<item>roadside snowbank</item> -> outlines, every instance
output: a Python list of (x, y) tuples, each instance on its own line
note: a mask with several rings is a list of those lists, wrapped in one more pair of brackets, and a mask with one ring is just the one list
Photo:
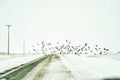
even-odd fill
[[(116, 61), (115, 56), (119, 56), (117, 55), (119, 54), (115, 55), (114, 54), (102, 56), (98, 57), (99, 56), (95, 57), (80, 56), (69, 54), (71, 55), (64, 55), (64, 57), (62, 57), (62, 60), (66, 66), (66, 67), (70, 69), (74, 74), (77, 78), (78, 79), (89, 80), (93, 79), (91, 80), (98, 80), (106, 78), (120, 78), (120, 60), (117, 59)], [(68, 65), (69, 67), (67, 67)], [(120, 54), (119, 55), (120, 57)]]
[[(44, 56), (42, 55), (29, 55), (25, 56), (16, 56), (18, 57), (12, 56), (0, 56), (0, 59), (4, 61), (1, 61), (0, 63), (0, 73), (1, 73), (12, 68), (19, 66), (23, 64), (25, 64), (38, 58)], [(5, 61), (5, 59), (6, 59), (6, 60)]]

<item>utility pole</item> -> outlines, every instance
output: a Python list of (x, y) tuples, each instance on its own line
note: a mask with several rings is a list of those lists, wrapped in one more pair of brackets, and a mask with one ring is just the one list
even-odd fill
[(44, 41), (42, 41), (42, 53), (45, 54), (44, 50), (45, 46)]
[(23, 55), (25, 55), (25, 42), (23, 42)]
[(9, 49), (10, 43), (9, 45), (10, 38), (9, 40), (10, 36), (10, 31), (9, 33), (10, 29), (9, 31), (10, 27), (11, 26), (13, 25), (6, 25), (8, 28), (8, 54), (9, 56), (9, 51), (10, 47)]

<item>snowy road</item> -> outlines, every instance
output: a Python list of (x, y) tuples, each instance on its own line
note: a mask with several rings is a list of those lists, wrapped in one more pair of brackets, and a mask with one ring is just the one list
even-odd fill
[(95, 57), (90, 57), (71, 55), (60, 55), (58, 56), (52, 55), (50, 56), (45, 60), (37, 66), (28, 74), (27, 75), (23, 80), (120, 80), (120, 61), (115, 59), (109, 55), (105, 56)]
[(65, 67), (61, 62), (59, 58), (59, 56), (52, 55), (50, 56), (45, 60), (37, 66), (29, 73), (21, 80), (76, 80), (74, 76), (72, 75), (70, 70)]
[(71, 54), (72, 55), (68, 54), (70, 55), (46, 55), (45, 57), (41, 58), (36, 61), (25, 66), (23, 64), (23, 68), (21, 68), (5, 77), (4, 78), (3, 80), (120, 80), (120, 54), (115, 54), (103, 56), (97, 56), (91, 57), (79, 56)]

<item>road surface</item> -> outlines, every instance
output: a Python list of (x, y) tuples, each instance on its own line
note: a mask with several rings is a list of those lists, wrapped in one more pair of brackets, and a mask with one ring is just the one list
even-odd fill
[(70, 70), (65, 67), (61, 62), (59, 58), (60, 57), (55, 55), (51, 55), (47, 57), (44, 61), (39, 64), (30, 72), (21, 80), (75, 80), (75, 77), (71, 74)]

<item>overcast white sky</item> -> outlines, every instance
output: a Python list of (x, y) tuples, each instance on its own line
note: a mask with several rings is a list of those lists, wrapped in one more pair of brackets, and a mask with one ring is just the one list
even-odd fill
[(63, 41), (67, 39), (69, 40), (80, 44), (84, 42), (92, 43), (109, 48), (112, 50), (120, 50), (120, 0), (0, 0), (0, 51), (7, 51), (7, 29), (6, 24), (11, 24), (12, 26), (10, 30), (10, 52), (22, 52), (22, 47), (24, 40), (26, 43), (26, 48), (28, 48), (31, 44), (36, 43), (43, 40), (50, 42)]

